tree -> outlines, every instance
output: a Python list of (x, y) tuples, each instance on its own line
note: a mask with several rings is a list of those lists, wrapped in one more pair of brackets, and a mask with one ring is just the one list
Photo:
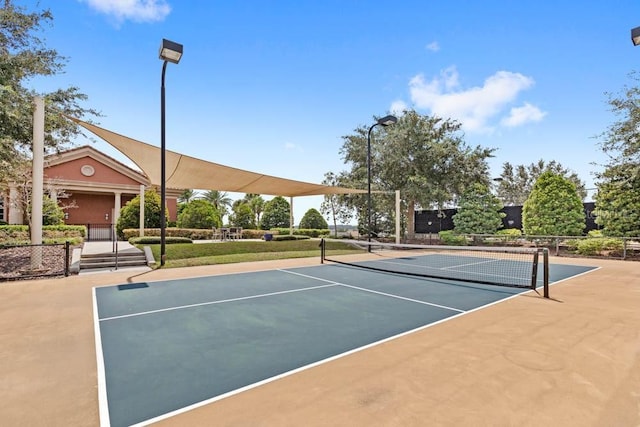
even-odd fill
[[(26, 86), (34, 77), (55, 75), (63, 72), (66, 59), (52, 49), (46, 47), (43, 41), (38, 35), (46, 25), (50, 25), (54, 18), (49, 10), (28, 13), (23, 7), (15, 6), (11, 0), (4, 0), (4, 5), (0, 10), (0, 176), (0, 180), (9, 180), (17, 161), (26, 158), (31, 146), (32, 135), (33, 98), (38, 93)], [(67, 114), (76, 117), (82, 117), (87, 114), (99, 116), (95, 110), (82, 108), (78, 103), (87, 99), (75, 86), (48, 93), (39, 93), (45, 100), (45, 110)], [(45, 114), (45, 150), (50, 151), (59, 149), (81, 133), (80, 128), (61, 114)]]
[[(609, 159), (602, 172), (596, 174), (598, 191), (595, 198), (596, 204), (596, 222), (602, 226), (603, 234), (614, 236), (640, 236), (640, 86), (624, 86), (623, 92), (617, 95), (609, 94), (608, 102), (613, 112), (619, 119), (600, 135), (600, 147)], [(639, 72), (633, 72), (629, 77), (637, 83), (640, 79)]]
[(290, 204), (282, 196), (277, 196), (266, 203), (260, 224), (260, 228), (264, 230), (269, 230), (273, 228), (286, 228), (290, 227)]
[(328, 229), (328, 225), (326, 221), (322, 216), (318, 210), (311, 208), (304, 215), (299, 225), (300, 228), (305, 229)]
[(188, 203), (198, 197), (198, 193), (192, 189), (185, 189), (180, 195), (177, 199), (178, 203)]
[[(16, 187), (17, 191), (14, 198), (11, 202), (12, 208), (22, 212), (23, 216), (22, 221), (32, 227), (32, 166), (29, 160), (24, 159), (15, 165), (11, 175), (12, 177), (12, 182)], [(75, 207), (75, 202), (69, 203), (62, 203), (61, 201), (69, 197), (65, 190), (57, 186), (56, 179), (47, 179), (44, 184), (42, 225), (56, 225), (64, 223), (64, 210)], [(54, 201), (54, 193), (56, 201)]]
[(548, 235), (571, 236), (581, 235), (585, 227), (585, 218), (583, 204), (578, 194), (574, 183), (561, 175), (548, 171), (542, 173), (535, 183), (529, 197), (524, 203), (522, 217), (524, 233), (531, 235)]
[(228, 193), (215, 190), (209, 190), (204, 193), (202, 197), (205, 201), (206, 200), (211, 203), (219, 213), (222, 218), (229, 213), (229, 209), (232, 205), (232, 199), (228, 195)]
[[(121, 208), (119, 217), (116, 225), (116, 229), (119, 236), (123, 236), (122, 230), (131, 228), (138, 229), (140, 224), (140, 196), (138, 195), (128, 202), (125, 206)], [(160, 228), (160, 205), (161, 207), (160, 195), (153, 189), (145, 190), (144, 197), (144, 228)], [(165, 215), (168, 219), (168, 212), (165, 207)]]
[(249, 204), (241, 200), (237, 200), (234, 204), (232, 210), (233, 211), (230, 217), (230, 222), (233, 226), (240, 227), (248, 229), (253, 229), (258, 228), (254, 222), (254, 215)]
[[(353, 216), (353, 210), (346, 201), (348, 195), (334, 194), (326, 194), (320, 208), (321, 212), (331, 218), (334, 228), (334, 236), (337, 237), (338, 229), (338, 221), (341, 224), (345, 224), (349, 223)], [(332, 186), (343, 186), (341, 178), (332, 172), (327, 172), (323, 181), (322, 184)]]
[[(460, 124), (454, 120), (420, 115), (412, 110), (404, 112), (395, 125), (387, 127), (376, 127), (371, 139), (372, 190), (388, 193), (374, 193), (372, 217), (375, 225), (373, 232), (378, 232), (385, 222), (394, 224), (395, 200), (388, 194), (401, 189), (401, 202), (406, 214), (408, 232), (412, 236), (414, 210), (417, 205), (426, 208), (442, 208), (449, 204), (454, 204), (465, 188), (477, 181), (488, 185), (489, 180), (487, 160), (495, 150), (479, 147), (471, 148), (465, 144), (460, 129)], [(367, 178), (367, 127), (358, 127), (353, 135), (344, 136), (341, 153), (345, 162), (351, 165), (351, 170), (347, 172), (345, 182), (356, 188), (366, 188)], [(366, 218), (367, 202), (365, 196), (346, 198), (358, 214), (360, 224)]]
[(178, 227), (183, 228), (210, 229), (214, 227), (221, 227), (222, 223), (219, 213), (212, 204), (204, 200), (193, 200), (186, 204), (178, 217), (177, 224)]
[(600, 181), (595, 199), (596, 203), (595, 215), (597, 224), (602, 227), (603, 234), (609, 236), (640, 236), (640, 177), (631, 164), (625, 164), (609, 165), (604, 171), (598, 174)]
[(492, 194), (488, 186), (477, 183), (467, 189), (463, 194), (460, 200), (458, 211), (453, 217), (456, 232), (463, 234), (492, 234), (502, 227), (502, 219), (507, 215), (499, 211), (504, 207), (499, 198)]
[(584, 183), (576, 173), (566, 168), (554, 160), (548, 163), (541, 159), (536, 163), (532, 163), (527, 166), (523, 165), (514, 166), (508, 162), (503, 163), (503, 170), (498, 180), (497, 194), (505, 205), (514, 206), (521, 206), (530, 194), (534, 184), (538, 178), (543, 172), (548, 171), (561, 175), (570, 181), (575, 185), (581, 200), (585, 199), (587, 195)]

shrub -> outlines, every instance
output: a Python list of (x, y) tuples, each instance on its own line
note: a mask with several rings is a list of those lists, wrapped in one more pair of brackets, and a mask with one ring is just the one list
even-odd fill
[[(49, 226), (43, 226), (43, 232), (42, 234), (43, 242), (60, 242), (69, 241), (75, 244), (81, 242), (86, 235), (86, 226), (56, 225)], [(0, 225), (0, 241), (5, 242), (30, 242), (30, 236), (29, 227), (26, 225)]]
[(213, 227), (220, 227), (222, 223), (220, 215), (214, 206), (206, 200), (193, 200), (186, 204), (181, 211), (177, 221), (177, 226), (181, 228), (202, 229), (210, 229)]
[(522, 236), (522, 232), (520, 229), (510, 228), (506, 229), (498, 230), (495, 234), (503, 236)]
[[(328, 229), (295, 229), (293, 230), (296, 235), (303, 235), (315, 238), (323, 236), (329, 236), (331, 231), (327, 228)], [(289, 235), (291, 229), (287, 228), (273, 228), (269, 231), (273, 234), (277, 234), (284, 235)]]
[(320, 212), (313, 208), (310, 208), (304, 215), (299, 225), (301, 229), (328, 229), (328, 225), (326, 221), (320, 213)]
[[(199, 229), (177, 228), (165, 228), (165, 237), (179, 237), (186, 238), (190, 240), (208, 240), (213, 238), (213, 229)], [(132, 238), (139, 237), (139, 229), (127, 229), (121, 230), (125, 240), (129, 240)], [(160, 237), (160, 228), (150, 228), (144, 230), (144, 237)]]
[(602, 230), (591, 230), (586, 234), (590, 237), (603, 237), (603, 235)]
[(268, 234), (276, 235), (280, 233), (276, 230), (265, 230), (247, 229), (243, 229), (242, 232), (242, 238), (245, 239), (261, 239), (263, 238), (265, 233), (270, 233)]
[[(157, 236), (144, 236), (142, 237), (134, 237), (129, 239), (129, 243), (134, 245), (139, 244), (161, 244), (161, 238)], [(193, 243), (191, 239), (186, 238), (182, 237), (165, 237), (165, 244), (189, 243)]]
[(466, 238), (463, 236), (455, 234), (452, 230), (445, 230), (439, 232), (439, 237), (442, 243), (446, 245), (453, 246), (463, 246), (467, 244)]
[(613, 238), (587, 238), (577, 242), (576, 249), (579, 255), (605, 255), (604, 252), (620, 252), (623, 248), (623, 244), (622, 240)]
[(299, 240), (303, 240), (310, 239), (310, 237), (309, 236), (301, 235), (290, 235), (286, 234), (288, 235), (274, 235), (272, 240), (275, 241), (282, 241)]

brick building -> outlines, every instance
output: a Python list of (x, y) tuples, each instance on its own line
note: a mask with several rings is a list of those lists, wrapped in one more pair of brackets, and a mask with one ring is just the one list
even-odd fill
[[(54, 196), (63, 191), (68, 197), (58, 199), (58, 204), (75, 206), (65, 210), (65, 223), (72, 225), (85, 225), (90, 229), (104, 229), (117, 221), (121, 207), (136, 196), (144, 193), (145, 189), (150, 187), (149, 180), (145, 175), (104, 154), (90, 146), (81, 146), (61, 153), (46, 156), (44, 163), (44, 187), (53, 189)], [(23, 213), (10, 202), (15, 196), (16, 187), (9, 184), (8, 189), (2, 196), (0, 211), (0, 219), (10, 224), (24, 224)], [(177, 213), (177, 198), (182, 190), (167, 189), (168, 221), (175, 221)]]

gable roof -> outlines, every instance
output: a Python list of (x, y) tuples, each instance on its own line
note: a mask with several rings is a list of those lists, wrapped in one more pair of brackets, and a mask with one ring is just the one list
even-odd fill
[(149, 184), (148, 178), (142, 173), (126, 165), (88, 145), (77, 147), (58, 153), (52, 154), (45, 156), (44, 162), (45, 168), (60, 165), (71, 161), (88, 157), (97, 161), (131, 179), (145, 185)]
[[(166, 188), (181, 189), (192, 189), (213, 190), (290, 197), (333, 194), (367, 193), (367, 190), (336, 187), (281, 178), (231, 167), (195, 158), (172, 151), (165, 150), (166, 170)], [(161, 167), (160, 162), (161, 148), (124, 136), (73, 117), (66, 116), (71, 120), (98, 136), (117, 149), (140, 168), (149, 180), (152, 185), (161, 186)]]

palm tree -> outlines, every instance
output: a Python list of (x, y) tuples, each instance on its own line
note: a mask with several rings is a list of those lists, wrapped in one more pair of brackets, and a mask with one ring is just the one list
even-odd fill
[(188, 203), (192, 200), (196, 199), (199, 196), (198, 192), (192, 189), (186, 189), (180, 195), (177, 199), (179, 203)]
[(260, 195), (254, 194), (249, 198), (248, 203), (253, 213), (255, 221), (255, 225), (260, 223), (260, 217), (264, 209), (265, 201)]
[(222, 217), (228, 214), (233, 201), (228, 195), (228, 193), (215, 190), (209, 190), (204, 193), (202, 197), (205, 200), (209, 201), (218, 211)]

